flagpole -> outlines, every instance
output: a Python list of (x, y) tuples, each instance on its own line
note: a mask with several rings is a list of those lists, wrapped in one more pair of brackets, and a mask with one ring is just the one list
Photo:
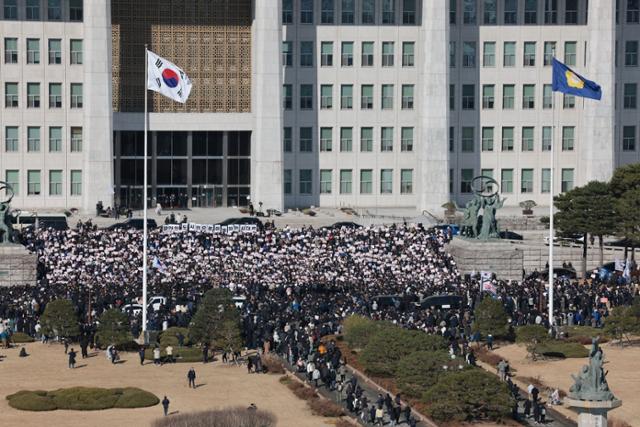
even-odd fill
[(148, 246), (148, 239), (147, 235), (148, 231), (147, 219), (148, 215), (148, 204), (147, 200), (148, 194), (148, 180), (147, 176), (148, 170), (147, 162), (148, 150), (148, 65), (148, 45), (145, 43), (145, 58), (144, 65), (145, 73), (144, 90), (145, 94), (144, 99), (144, 144), (143, 187), (143, 273), (142, 296), (143, 301), (142, 306), (142, 328), (144, 343), (148, 343), (147, 324), (147, 268)]
[[(552, 89), (552, 134), (550, 152), (550, 179), (549, 202), (549, 244), (548, 277), (549, 288), (548, 297), (548, 314), (550, 327), (553, 328), (554, 324), (554, 269), (553, 265), (554, 239), (554, 211), (553, 207), (554, 193), (554, 174), (555, 158), (556, 136), (556, 94)], [(555, 59), (555, 48), (552, 55)]]

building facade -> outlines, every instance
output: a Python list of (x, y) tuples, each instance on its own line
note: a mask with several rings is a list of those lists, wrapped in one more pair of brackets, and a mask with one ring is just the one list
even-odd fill
[[(341, 207), (406, 207), (438, 213), (446, 201), (466, 202), (472, 195), (471, 180), (478, 175), (493, 176), (510, 206), (526, 200), (549, 204), (551, 153), (554, 149), (554, 194), (595, 179), (607, 180), (616, 166), (640, 161), (637, 100), (640, 0), (186, 0), (182, 2), (167, 0), (2, 0), (3, 61), (0, 65), (0, 78), (5, 97), (0, 116), (3, 145), (0, 155), (0, 177), (14, 186), (16, 207), (92, 209), (97, 201), (135, 207), (142, 205), (144, 136), (144, 46), (177, 64), (189, 74), (194, 88), (188, 103), (180, 105), (149, 91), (148, 179), (150, 202), (173, 206), (236, 206), (262, 202), (265, 209), (312, 206)], [(603, 87), (603, 100), (598, 102), (551, 93), (551, 61), (553, 55)]]

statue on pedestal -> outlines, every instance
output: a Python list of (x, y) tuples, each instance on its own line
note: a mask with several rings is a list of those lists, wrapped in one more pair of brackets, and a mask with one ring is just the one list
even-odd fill
[(13, 188), (8, 183), (0, 181), (0, 192), (4, 192), (6, 196), (5, 199), (0, 201), (0, 245), (7, 245), (11, 243), (15, 243), (15, 231), (13, 228), (11, 221), (10, 208), (10, 204), (14, 196)]
[(583, 366), (577, 377), (572, 375), (575, 382), (571, 387), (569, 393), (569, 397), (576, 400), (595, 401), (613, 401), (615, 398), (608, 385), (603, 367), (604, 359), (602, 350), (599, 345), (599, 338), (592, 338), (592, 345), (589, 357), (589, 364)]
[(506, 199), (501, 199), (499, 195), (499, 186), (496, 180), (490, 177), (484, 176), (477, 176), (471, 182), (471, 188), (474, 194), (473, 199), (469, 201), (463, 209), (457, 209), (463, 213), (463, 218), (461, 224), (461, 235), (468, 238), (486, 241), (493, 238), (499, 238), (499, 227), (496, 218), (497, 210), (502, 208)]

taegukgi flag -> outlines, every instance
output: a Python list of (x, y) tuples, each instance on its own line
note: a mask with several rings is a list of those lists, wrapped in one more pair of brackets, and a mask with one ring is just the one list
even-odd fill
[(150, 51), (147, 51), (148, 73), (148, 77), (147, 88), (160, 93), (165, 96), (177, 102), (185, 103), (190, 95), (192, 85), (191, 81), (185, 72), (174, 64)]

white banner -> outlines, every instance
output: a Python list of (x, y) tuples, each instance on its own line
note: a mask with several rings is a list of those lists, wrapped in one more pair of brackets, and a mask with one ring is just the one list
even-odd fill
[(258, 231), (257, 225), (253, 224), (231, 225), (226, 226), (207, 224), (185, 223), (181, 224), (168, 224), (162, 226), (162, 233), (173, 233), (189, 231), (189, 232), (213, 234), (222, 234), (245, 233), (254, 233)]

